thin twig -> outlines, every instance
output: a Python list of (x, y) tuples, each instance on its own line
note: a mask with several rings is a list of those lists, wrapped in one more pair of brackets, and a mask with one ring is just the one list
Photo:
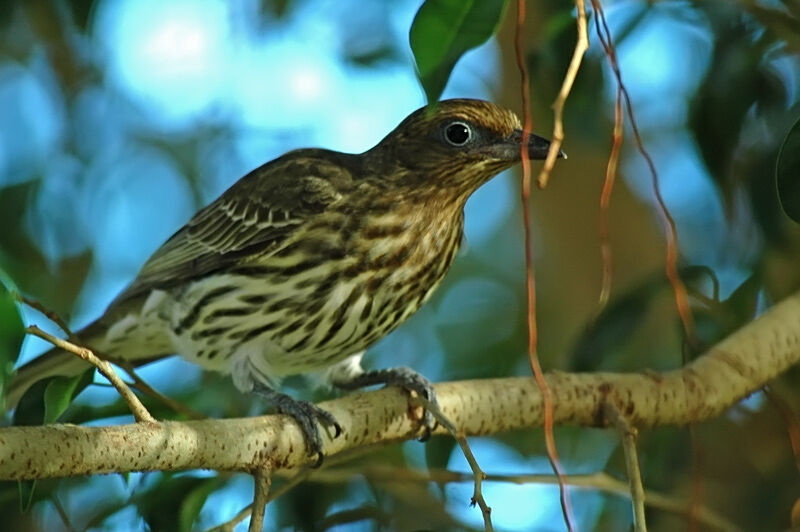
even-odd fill
[(35, 325), (31, 325), (26, 331), (45, 340), (58, 347), (77, 355), (97, 368), (112, 384), (127, 403), (137, 421), (156, 422), (136, 396), (129, 388), (127, 384), (117, 375), (110, 363), (98, 357), (90, 350), (79, 345), (80, 341), (61, 317), (55, 312), (47, 308), (40, 302), (17, 293), (15, 298), (26, 305), (39, 311), (60, 328), (67, 337), (67, 341), (62, 340), (43, 331)]
[(570, 63), (558, 95), (553, 104), (554, 114), (554, 126), (553, 137), (547, 157), (537, 179), (537, 184), (541, 189), (546, 186), (553, 168), (557, 159), (564, 139), (563, 116), (563, 109), (567, 98), (570, 93), (581, 64), (584, 55), (589, 45), (588, 41), (587, 22), (585, 4), (585, 0), (575, 0), (577, 12), (577, 27), (578, 37)]
[(176, 412), (184, 415), (191, 419), (207, 419), (207, 416), (191, 408), (186, 405), (167, 396), (157, 391), (144, 381), (135, 371), (132, 365), (128, 363), (121, 362), (117, 364), (129, 375), (133, 382), (131, 386), (143, 393), (151, 396)]
[(75, 343), (76, 337), (63, 319), (55, 312), (47, 308), (41, 303), (35, 300), (29, 298), (21, 294), (18, 293), (14, 295), (17, 300), (34, 309), (37, 310), (43, 314), (51, 321), (57, 325), (66, 335), (69, 341)]
[(615, 181), (619, 158), (624, 137), (622, 105), (622, 93), (618, 86), (615, 105), (615, 122), (613, 132), (613, 142), (607, 165), (606, 174), (600, 200), (600, 218), (599, 222), (601, 250), (603, 267), (603, 273), (599, 304), (600, 311), (606, 306), (610, 298), (613, 273), (613, 258), (610, 240), (609, 217), (610, 200)]
[(27, 333), (43, 339), (57, 347), (74, 354), (97, 368), (100, 373), (107, 378), (126, 402), (137, 422), (143, 422), (156, 423), (156, 421), (128, 386), (116, 373), (110, 363), (97, 357), (91, 350), (54, 336), (42, 330), (34, 324), (26, 328)]
[(263, 528), (263, 524), (266, 505), (268, 501), (269, 491), (271, 484), (271, 474), (269, 468), (259, 468), (253, 473), (254, 483), (254, 500), (252, 506), (251, 517), (248, 532), (260, 532)]
[[(525, 240), (525, 250), (528, 342), (528, 354), (532, 371), (543, 398), (544, 420), (544, 432), (548, 459), (555, 474), (561, 479), (565, 475), (558, 456), (553, 427), (553, 403), (551, 394), (537, 355), (538, 333), (536, 318), (536, 295), (532, 245), (532, 236), (529, 204), (531, 173), (527, 142), (532, 128), (529, 99), (529, 76), (522, 52), (522, 35), (525, 16), (525, 0), (518, 0), (515, 39), (515, 53), (517, 64), (521, 77), (521, 95), (523, 106), (523, 128), (521, 153), (522, 171), (522, 204)], [(571, 505), (565, 482), (559, 483), (560, 502), (567, 530), (572, 531)], [(560, 152), (557, 147), (554, 153)]]
[[(633, 520), (635, 532), (647, 532), (644, 507), (645, 503), (645, 495), (641, 475), (636, 444), (637, 436), (637, 430), (626, 419), (616, 404), (609, 400), (604, 403), (604, 412), (606, 419), (611, 421), (621, 434), (633, 509)], [(694, 513), (690, 511), (690, 516)]]
[(252, 502), (240, 510), (232, 519), (210, 529), (206, 532), (233, 532), (236, 526), (237, 525), (252, 513)]
[(478, 505), (482, 513), (484, 524), (484, 531), (489, 532), (494, 531), (491, 520), (491, 509), (486, 502), (482, 493), (482, 483), (486, 476), (485, 472), (481, 469), (474, 456), (469, 446), (465, 436), (459, 432), (441, 411), (437, 404), (429, 401), (423, 397), (417, 396), (416, 398), (433, 417), (447, 430), (448, 430), (458, 443), (473, 473), (473, 480), (474, 484), (473, 495), (470, 502), (472, 506)]

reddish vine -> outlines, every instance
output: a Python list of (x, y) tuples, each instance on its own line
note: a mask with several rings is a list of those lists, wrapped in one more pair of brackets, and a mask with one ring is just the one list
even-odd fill
[(529, 76), (522, 52), (522, 32), (525, 15), (525, 0), (518, 0), (515, 39), (515, 55), (521, 78), (521, 92), (523, 112), (523, 130), (521, 154), (523, 175), (522, 180), (522, 205), (525, 235), (526, 287), (527, 300), (528, 352), (531, 367), (536, 381), (542, 395), (544, 414), (544, 431), (548, 458), (558, 481), (562, 511), (568, 530), (573, 531), (573, 520), (570, 500), (566, 486), (567, 482), (563, 468), (559, 458), (555, 442), (554, 429), (553, 399), (537, 355), (538, 333), (536, 318), (536, 299), (534, 267), (532, 257), (532, 236), (529, 203), (531, 180), (530, 162), (527, 145), (532, 126), (529, 96)]

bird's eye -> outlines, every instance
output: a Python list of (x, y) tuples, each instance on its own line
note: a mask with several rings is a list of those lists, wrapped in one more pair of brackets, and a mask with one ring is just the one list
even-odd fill
[(464, 146), (472, 137), (472, 130), (470, 126), (462, 122), (454, 122), (446, 126), (445, 131), (445, 138), (452, 146)]

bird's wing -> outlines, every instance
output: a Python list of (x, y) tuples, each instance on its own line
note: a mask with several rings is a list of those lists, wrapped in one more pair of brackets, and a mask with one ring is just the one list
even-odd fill
[(155, 288), (169, 288), (223, 269), (249, 255), (264, 255), (277, 248), (310, 218), (322, 212), (341, 198), (340, 190), (352, 181), (352, 172), (340, 160), (343, 154), (318, 150), (301, 150), (277, 159), (255, 170), (241, 179), (216, 200), (201, 210), (150, 257), (132, 284), (114, 300), (115, 305), (146, 293)]

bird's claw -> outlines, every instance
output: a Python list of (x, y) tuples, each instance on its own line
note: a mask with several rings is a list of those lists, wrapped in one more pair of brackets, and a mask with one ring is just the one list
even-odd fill
[[(377, 384), (395, 385), (416, 393), (430, 402), (438, 406), (436, 394), (432, 384), (429, 380), (417, 372), (407, 367), (396, 368), (368, 371), (345, 382), (334, 383), (339, 387), (345, 389), (354, 389)], [(426, 407), (421, 422), (423, 432), (418, 441), (426, 441), (436, 427), (437, 423), (432, 413)]]
[(342, 434), (342, 428), (333, 415), (310, 401), (302, 400), (297, 400), (286, 394), (278, 392), (266, 387), (257, 387), (255, 391), (264, 396), (273, 404), (277, 413), (290, 416), (296, 421), (304, 436), (309, 454), (316, 457), (313, 467), (320, 467), (324, 458), (322, 450), (322, 436), (317, 420), (326, 427), (332, 427), (334, 430), (333, 439)]
[(336, 420), (331, 413), (319, 407), (310, 401), (296, 400), (285, 394), (287, 400), (276, 401), (275, 407), (278, 413), (291, 416), (298, 424), (305, 438), (309, 453), (318, 457), (314, 467), (319, 467), (323, 462), (322, 443), (322, 437), (317, 420), (327, 427), (334, 427), (334, 438), (338, 437), (342, 432), (341, 426)]
[[(428, 401), (438, 407), (438, 401), (435, 391), (431, 382), (420, 374), (408, 368), (401, 367), (396, 369), (399, 371), (399, 381), (394, 384), (414, 392)], [(430, 438), (432, 432), (436, 427), (438, 423), (429, 409), (425, 408), (421, 422), (423, 432), (417, 441), (424, 442)]]
[[(433, 431), (438, 426), (438, 422), (431, 412), (426, 408), (423, 407), (423, 415), (420, 423), (422, 430), (422, 434), (417, 438), (419, 442), (424, 442), (428, 441)], [(423, 393), (415, 389), (406, 388), (417, 393), (432, 403), (438, 405), (438, 404), (435, 394), (429, 395)]]

